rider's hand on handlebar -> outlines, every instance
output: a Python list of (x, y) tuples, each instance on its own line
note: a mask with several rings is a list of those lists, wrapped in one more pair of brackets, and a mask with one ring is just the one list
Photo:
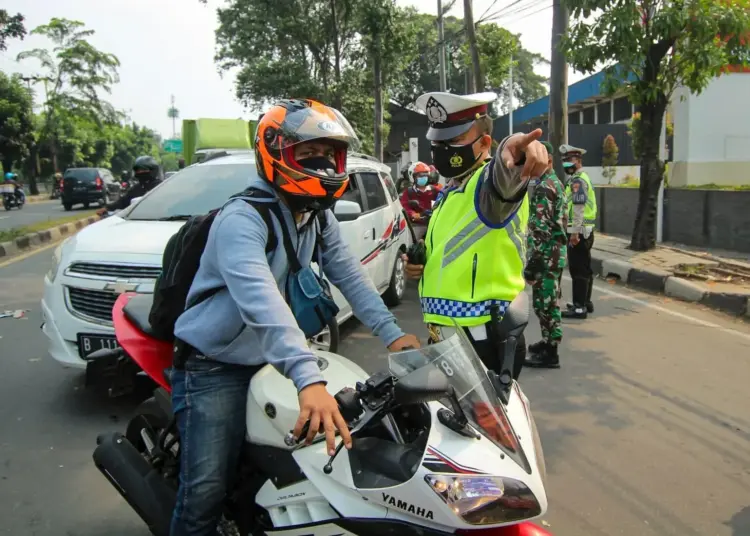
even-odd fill
[(299, 399), (300, 413), (293, 432), (295, 438), (299, 438), (305, 423), (309, 420), (310, 424), (306, 439), (306, 444), (310, 445), (321, 428), (325, 431), (327, 447), (330, 457), (335, 453), (335, 431), (338, 429), (347, 449), (352, 448), (352, 439), (346, 422), (341, 414), (337, 403), (333, 396), (329, 394), (323, 382), (307, 386), (299, 392)]
[(396, 340), (387, 347), (390, 352), (396, 352), (401, 351), (408, 348), (420, 348), (421, 344), (419, 340), (415, 335), (411, 334), (405, 334), (405, 335)]

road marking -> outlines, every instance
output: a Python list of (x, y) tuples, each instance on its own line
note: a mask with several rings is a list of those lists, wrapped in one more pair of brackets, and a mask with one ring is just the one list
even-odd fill
[[(593, 290), (622, 299), (641, 306), (685, 320), (704, 327), (718, 330), (723, 333), (734, 335), (746, 340), (750, 341), (750, 334), (733, 329), (724, 327), (718, 324), (696, 318), (688, 314), (675, 311), (628, 295), (608, 288), (603, 287), (601, 283), (596, 282)], [(567, 281), (571, 281), (570, 276), (562, 276)], [(689, 304), (690, 302), (684, 302)]]
[(34, 250), (18, 256), (14, 256), (14, 257), (6, 261), (0, 262), (0, 268), (3, 268), (20, 261), (24, 260), (37, 254), (47, 250), (58, 245), (63, 239), (59, 240), (41, 247)]

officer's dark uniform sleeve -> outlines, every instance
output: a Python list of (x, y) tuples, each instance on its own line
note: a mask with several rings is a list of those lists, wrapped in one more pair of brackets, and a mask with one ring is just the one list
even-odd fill
[(522, 168), (508, 169), (501, 157), (502, 150), (510, 137), (506, 137), (499, 145), (493, 159), (493, 171), (491, 179), (483, 182), (479, 196), (479, 209), (483, 217), (487, 219), (493, 225), (507, 224), (511, 217), (518, 209), (525, 198), (528, 187), (528, 180), (522, 182), (521, 177)]

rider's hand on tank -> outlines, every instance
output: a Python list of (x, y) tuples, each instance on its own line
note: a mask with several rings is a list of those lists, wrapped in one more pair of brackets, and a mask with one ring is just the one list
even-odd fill
[(516, 167), (516, 163), (524, 160), (521, 176), (521, 180), (527, 180), (532, 177), (539, 177), (546, 172), (548, 165), (548, 156), (546, 148), (537, 140), (542, 136), (542, 129), (536, 129), (531, 132), (526, 134), (516, 134), (510, 137), (505, 144), (501, 156), (508, 169), (512, 169)]
[(421, 344), (419, 340), (415, 335), (411, 334), (405, 334), (405, 335), (396, 340), (388, 346), (388, 350), (392, 352), (397, 352), (403, 350), (407, 348), (420, 348)]
[(334, 455), (336, 443), (334, 432), (338, 429), (347, 449), (351, 449), (352, 441), (347, 424), (341, 414), (337, 403), (333, 396), (329, 393), (323, 383), (316, 383), (308, 386), (300, 391), (299, 396), (300, 413), (293, 433), (295, 438), (299, 438), (305, 423), (309, 420), (310, 424), (306, 442), (309, 446), (322, 427), (325, 433), (327, 446), (330, 455)]
[(416, 265), (408, 263), (408, 257), (406, 254), (402, 254), (402, 259), (405, 263), (405, 270), (408, 277), (412, 279), (421, 279), (424, 269), (424, 265)]

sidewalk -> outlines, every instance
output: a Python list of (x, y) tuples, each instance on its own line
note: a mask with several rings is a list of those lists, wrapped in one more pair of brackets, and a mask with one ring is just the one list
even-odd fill
[(694, 302), (738, 316), (750, 317), (750, 255), (733, 252), (700, 251), (695, 248), (687, 249), (670, 245), (660, 245), (651, 251), (637, 252), (627, 249), (630, 240), (609, 235), (597, 234), (592, 252), (592, 266), (595, 272), (605, 278), (615, 278), (633, 287), (662, 294), (685, 301)]

